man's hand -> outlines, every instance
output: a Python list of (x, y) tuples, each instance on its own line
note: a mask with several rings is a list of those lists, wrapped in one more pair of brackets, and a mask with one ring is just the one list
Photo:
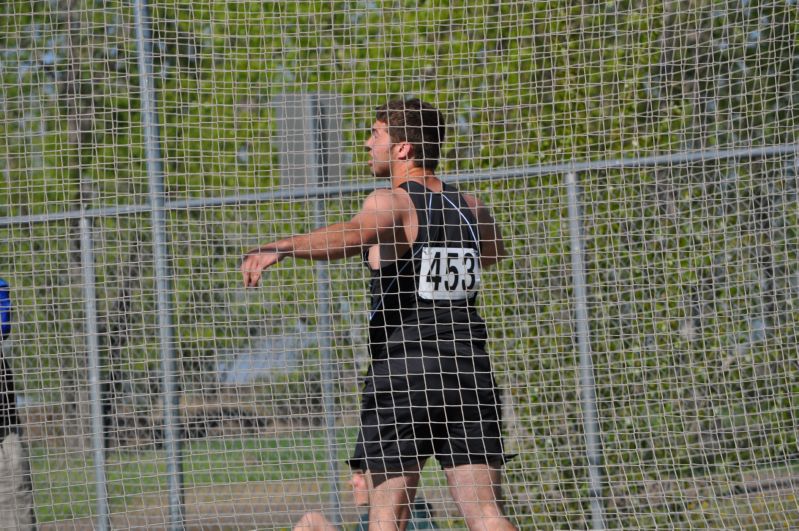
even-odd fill
[(275, 251), (271, 251), (258, 249), (255, 249), (245, 254), (241, 267), (245, 287), (257, 287), (259, 283), (264, 270), (276, 264), (282, 259), (284, 255)]

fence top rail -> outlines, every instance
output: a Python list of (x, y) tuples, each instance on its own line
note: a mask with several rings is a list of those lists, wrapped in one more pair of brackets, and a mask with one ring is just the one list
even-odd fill
[[(776, 146), (722, 150), (704, 150), (635, 158), (625, 158), (519, 167), (441, 175), (442, 179), (448, 182), (475, 182), (535, 177), (548, 175), (670, 165), (786, 155), (799, 155), (799, 144), (785, 144)], [(376, 188), (386, 187), (388, 183), (366, 182), (364, 183), (332, 186), (304, 187), (214, 198), (197, 198), (168, 201), (161, 207), (165, 212), (283, 200), (300, 200), (370, 192)], [(0, 217), (0, 227), (4, 227), (85, 218), (116, 217), (151, 212), (159, 208), (149, 204), (114, 206), (75, 210), (53, 213), (17, 216)]]

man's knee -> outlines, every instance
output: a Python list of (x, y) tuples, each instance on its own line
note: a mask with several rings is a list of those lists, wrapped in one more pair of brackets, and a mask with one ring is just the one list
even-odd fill
[(502, 531), (515, 529), (508, 519), (504, 517), (501, 488), (501, 471), (498, 467), (480, 464), (476, 464), (453, 467), (446, 470), (451, 492), (470, 530), (481, 530)]

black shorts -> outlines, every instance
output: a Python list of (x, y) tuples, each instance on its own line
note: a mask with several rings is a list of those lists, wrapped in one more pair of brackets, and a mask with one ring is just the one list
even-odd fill
[(392, 475), (421, 469), (427, 459), (433, 455), (444, 468), (467, 464), (488, 464), (499, 467), (506, 461), (501, 434), (501, 399), (492, 374), (490, 361), (483, 341), (453, 339), (449, 340), (404, 342), (391, 345), (385, 356), (373, 361), (364, 385), (361, 412), (361, 426), (351, 466), (361, 470)]

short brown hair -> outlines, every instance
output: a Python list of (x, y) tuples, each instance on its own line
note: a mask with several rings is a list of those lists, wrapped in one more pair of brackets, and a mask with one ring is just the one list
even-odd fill
[(412, 153), (415, 166), (435, 170), (439, 162), (441, 146), (444, 140), (446, 127), (443, 114), (428, 103), (424, 102), (417, 98), (405, 100), (392, 100), (377, 109), (376, 120), (387, 124), (390, 137), (393, 143), (408, 142), (412, 147)]

